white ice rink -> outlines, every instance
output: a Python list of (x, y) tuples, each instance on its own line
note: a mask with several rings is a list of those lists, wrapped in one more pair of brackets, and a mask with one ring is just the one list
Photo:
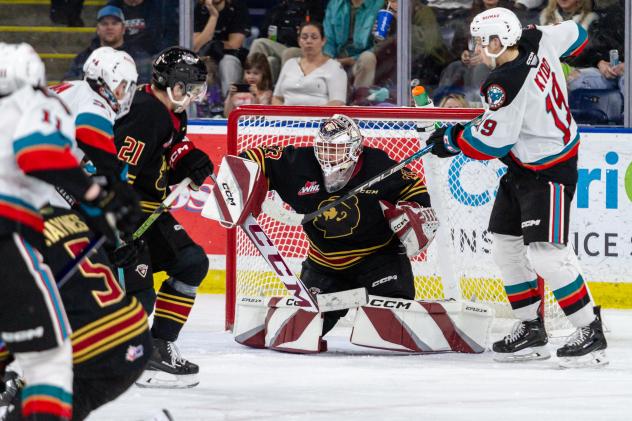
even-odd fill
[(317, 355), (296, 355), (246, 348), (234, 342), (231, 335), (223, 331), (224, 296), (202, 295), (197, 298), (191, 317), (178, 342), (183, 355), (200, 365), (201, 383), (193, 389), (165, 390), (132, 388), (119, 399), (95, 412), (88, 421), (132, 421), (148, 419), (162, 408), (168, 408), (177, 421), (202, 420), (363, 420), (485, 420), (527, 421), (564, 420), (575, 421), (632, 420), (632, 311), (605, 310), (602, 315), (611, 332), (607, 335), (610, 365), (602, 369), (558, 370), (555, 357), (545, 361), (516, 364), (494, 363), (490, 352), (480, 355), (448, 354), (419, 356), (395, 354), (369, 350), (349, 344), (345, 328), (335, 330), (328, 336), (329, 352)]

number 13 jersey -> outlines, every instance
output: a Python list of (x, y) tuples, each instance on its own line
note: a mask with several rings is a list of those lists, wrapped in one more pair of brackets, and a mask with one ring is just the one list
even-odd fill
[(530, 27), (524, 30), (518, 44), (519, 54), (517, 58), (494, 69), (481, 87), (481, 94), (486, 110), (483, 117), (467, 124), (456, 142), (464, 154), (476, 159), (490, 159), (499, 158), (513, 170), (536, 172), (541, 176), (554, 181), (572, 184), (576, 181), (576, 158), (579, 146), (579, 134), (568, 104), (566, 83), (559, 57), (576, 56), (587, 43), (587, 33), (581, 26), (572, 21), (566, 21), (558, 25)]

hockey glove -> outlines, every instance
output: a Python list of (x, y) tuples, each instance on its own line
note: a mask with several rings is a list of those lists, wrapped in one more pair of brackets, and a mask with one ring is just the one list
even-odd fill
[(178, 182), (187, 177), (191, 178), (192, 182), (192, 188), (195, 189), (199, 188), (207, 177), (213, 173), (213, 165), (207, 154), (196, 148), (194, 144), (185, 137), (184, 140), (172, 146), (169, 152), (168, 157), (169, 166), (174, 173), (175, 181)]
[(445, 158), (454, 156), (459, 154), (460, 150), (456, 145), (456, 138), (463, 130), (463, 125), (458, 123), (454, 125), (440, 128), (434, 131), (427, 140), (427, 145), (432, 145), (431, 153), (440, 158)]
[(392, 230), (397, 236), (406, 249), (406, 253), (410, 257), (414, 256), (426, 250), (430, 244), (434, 237), (439, 224), (433, 209), (431, 208), (422, 207), (419, 203), (411, 202), (401, 201), (394, 205), (384, 200), (380, 200), (380, 205), (385, 216)]
[(117, 181), (102, 189), (97, 198), (91, 201), (84, 201), (79, 206), (79, 211), (83, 213), (87, 219), (86, 221), (92, 229), (105, 235), (109, 244), (116, 244), (117, 240), (117, 236), (116, 232), (117, 228), (124, 237), (132, 234), (139, 223), (141, 218), (137, 196), (133, 190), (125, 183)]
[(114, 266), (121, 268), (131, 268), (137, 261), (145, 244), (142, 239), (132, 240), (131, 239), (113, 250), (108, 250), (110, 261)]

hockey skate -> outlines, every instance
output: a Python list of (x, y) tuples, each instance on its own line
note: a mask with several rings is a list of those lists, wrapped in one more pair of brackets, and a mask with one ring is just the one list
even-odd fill
[(5, 419), (6, 415), (11, 411), (13, 406), (19, 406), (19, 395), (20, 391), (24, 386), (24, 381), (19, 374), (14, 371), (8, 370), (5, 374), (1, 381), (0, 388), (0, 420)]
[(151, 388), (188, 388), (193, 387), (199, 384), (198, 374), (199, 372), (199, 366), (181, 357), (180, 353), (175, 344), (175, 343), (161, 339), (154, 338), (152, 355), (145, 370), (138, 379), (135, 384), (140, 387)]
[(492, 348), (494, 352), (494, 360), (500, 362), (513, 362), (533, 360), (541, 360), (550, 358), (550, 353), (547, 348), (548, 338), (542, 318), (538, 318), (530, 321), (520, 321), (515, 324), (510, 334), (506, 336), (501, 340), (494, 343)]
[(603, 331), (602, 323), (598, 313), (597, 315), (596, 319), (588, 325), (577, 329), (566, 344), (557, 350), (557, 354), (560, 367), (565, 368), (600, 367), (609, 364), (605, 351), (607, 344)]

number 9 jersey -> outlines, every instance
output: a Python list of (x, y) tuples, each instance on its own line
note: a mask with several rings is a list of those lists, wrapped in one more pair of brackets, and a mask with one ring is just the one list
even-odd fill
[(579, 135), (568, 105), (566, 82), (559, 58), (577, 55), (587, 43), (587, 33), (581, 26), (572, 21), (566, 21), (558, 25), (530, 27), (524, 30), (518, 43), (519, 55), (516, 59), (500, 66), (492, 71), (481, 87), (481, 94), (486, 110), (483, 116), (468, 124), (456, 139), (448, 139), (467, 156), (480, 160), (499, 158), (512, 169), (522, 172), (526, 170), (535, 171), (550, 181), (572, 184), (576, 183), (576, 158), (579, 146)]

